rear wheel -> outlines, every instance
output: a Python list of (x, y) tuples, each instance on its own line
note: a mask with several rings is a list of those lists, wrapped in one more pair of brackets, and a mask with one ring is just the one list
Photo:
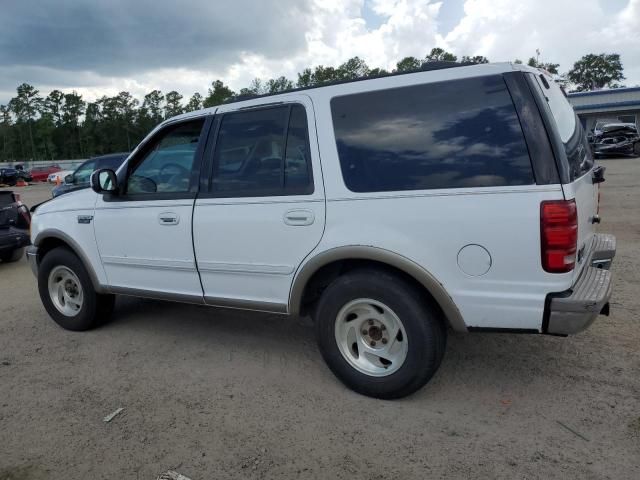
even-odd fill
[(72, 252), (65, 248), (56, 248), (46, 254), (39, 265), (38, 274), (38, 288), (41, 299), (46, 310), (53, 320), (65, 329), (76, 331), (88, 330), (99, 325), (109, 318), (113, 310), (115, 299), (113, 295), (101, 295), (96, 292), (86, 269), (78, 257)]
[(24, 247), (12, 251), (8, 253), (1, 254), (0, 256), (0, 260), (5, 263), (15, 262), (22, 258), (24, 254)]
[(329, 367), (340, 380), (355, 391), (370, 396), (389, 399), (406, 396), (421, 388), (434, 374), (441, 362), (446, 346), (446, 329), (438, 309), (429, 304), (421, 291), (401, 277), (382, 270), (365, 269), (352, 272), (340, 277), (328, 286), (321, 296), (316, 312), (316, 335), (323, 356)]

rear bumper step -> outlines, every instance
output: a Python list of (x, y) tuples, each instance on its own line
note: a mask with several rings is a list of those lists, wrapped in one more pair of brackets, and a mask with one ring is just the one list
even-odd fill
[(590, 261), (583, 269), (578, 279), (571, 289), (560, 293), (550, 294), (548, 303), (548, 321), (545, 333), (557, 335), (567, 335), (577, 333), (589, 327), (600, 313), (608, 315), (609, 311), (609, 301), (612, 291), (612, 276), (609, 268), (616, 253), (616, 238), (611, 235), (598, 234), (594, 237)]
[(598, 234), (594, 236), (591, 260), (591, 265), (606, 269), (610, 268), (611, 263), (616, 253), (616, 237), (609, 234)]

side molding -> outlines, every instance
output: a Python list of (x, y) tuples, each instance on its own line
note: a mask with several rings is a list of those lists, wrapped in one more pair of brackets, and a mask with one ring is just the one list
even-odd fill
[(200, 295), (193, 295), (161, 292), (125, 287), (112, 287), (108, 290), (114, 294), (159, 300), (195, 304), (204, 305), (204, 298)]
[(98, 277), (90, 261), (83, 251), (79, 244), (71, 237), (67, 234), (57, 229), (47, 229), (38, 233), (37, 237), (34, 240), (33, 244), (37, 247), (45, 240), (48, 238), (54, 238), (67, 244), (72, 250), (81, 260), (89, 275), (96, 292), (101, 293), (109, 293), (107, 288), (99, 283)]
[(467, 327), (457, 307), (442, 285), (427, 271), (411, 260), (403, 256), (381, 248), (369, 246), (355, 245), (334, 248), (323, 252), (314, 257), (301, 267), (294, 279), (289, 298), (290, 314), (298, 315), (300, 311), (304, 290), (311, 277), (322, 267), (336, 261), (354, 259), (377, 261), (399, 269), (415, 279), (429, 292), (440, 306), (453, 330), (461, 332), (468, 332)]
[(287, 305), (278, 303), (238, 299), (205, 296), (204, 299), (205, 304), (210, 306), (223, 308), (244, 310), (270, 313), (277, 314), (287, 314)]

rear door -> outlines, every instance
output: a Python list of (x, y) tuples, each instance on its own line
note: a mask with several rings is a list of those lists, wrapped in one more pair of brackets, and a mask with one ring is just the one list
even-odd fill
[(595, 218), (598, 212), (598, 184), (594, 184), (593, 179), (594, 161), (588, 145), (585, 132), (573, 109), (562, 90), (552, 78), (545, 75), (534, 75), (536, 84), (546, 99), (563, 149), (566, 156), (561, 167), (562, 187), (566, 200), (575, 199), (578, 218), (577, 267), (573, 274), (577, 276), (586, 262), (595, 231)]
[(325, 218), (325, 204), (312, 103), (306, 95), (288, 95), (286, 101), (247, 109), (230, 105), (219, 109), (213, 129), (215, 136), (207, 149), (205, 162), (209, 161), (211, 176), (195, 202), (193, 232), (197, 264), (207, 304), (286, 313), (291, 282), (297, 267), (319, 242), (323, 234)]

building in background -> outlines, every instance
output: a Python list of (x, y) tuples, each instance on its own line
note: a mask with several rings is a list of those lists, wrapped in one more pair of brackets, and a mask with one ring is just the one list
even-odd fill
[(597, 121), (602, 121), (640, 124), (640, 87), (633, 87), (631, 88), (624, 88), (574, 93), (568, 94), (569, 101), (573, 106), (587, 132), (593, 131)]

